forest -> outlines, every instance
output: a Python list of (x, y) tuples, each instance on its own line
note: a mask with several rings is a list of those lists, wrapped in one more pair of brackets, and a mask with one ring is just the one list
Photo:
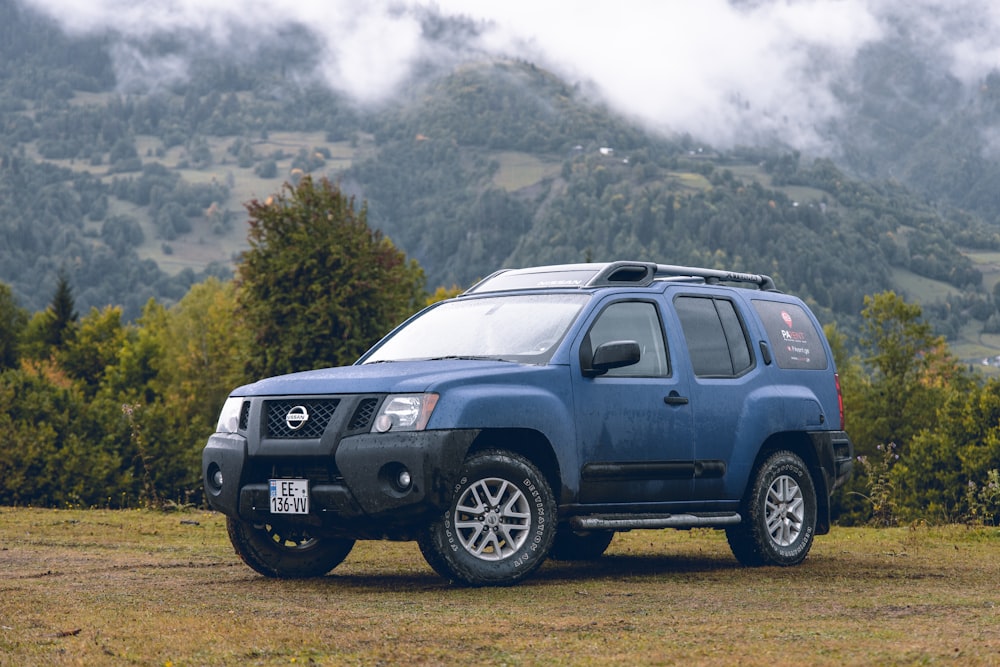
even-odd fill
[[(393, 102), (365, 111), (327, 88), (292, 75), (315, 60), (316, 45), (306, 30), (264, 47), (256, 58), (237, 62), (212, 53), (194, 62), (187, 78), (153, 88), (117, 81), (105, 39), (67, 36), (46, 18), (10, 0), (0, 0), (0, 277), (30, 312), (42, 309), (62, 273), (71, 281), (81, 308), (120, 306), (127, 322), (136, 320), (151, 297), (169, 306), (206, 277), (229, 278), (246, 245), (247, 204), (307, 175), (330, 178), (367, 205), (370, 223), (422, 266), (430, 289), (466, 285), (502, 266), (626, 258), (770, 273), (783, 289), (805, 296), (825, 321), (836, 322), (855, 345), (863, 296), (892, 288), (921, 303), (936, 332), (952, 341), (1000, 331), (1000, 315), (993, 290), (998, 269), (971, 261), (968, 254), (1000, 251), (1000, 230), (983, 211), (992, 211), (978, 184), (995, 172), (985, 158), (972, 163), (955, 148), (958, 129), (995, 119), (993, 78), (983, 82), (980, 99), (930, 132), (928, 122), (912, 124), (935, 157), (909, 181), (879, 178), (889, 163), (877, 129), (878, 107), (866, 107), (849, 136), (873, 135), (867, 178), (856, 145), (842, 162), (802, 155), (791, 146), (745, 147), (720, 152), (690, 136), (656, 134), (607, 110), (573, 85), (526, 61), (473, 62), (414, 82)], [(913, 54), (867, 54), (870, 69), (887, 68)], [(932, 296), (900, 280), (901, 272), (938, 287)], [(959, 183), (949, 175), (959, 166), (970, 176)], [(157, 47), (166, 53), (177, 47), (167, 41)], [(287, 147), (274, 139), (298, 137)]]

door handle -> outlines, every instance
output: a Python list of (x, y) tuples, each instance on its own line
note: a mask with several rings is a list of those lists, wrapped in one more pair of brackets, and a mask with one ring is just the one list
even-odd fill
[(672, 391), (664, 398), (664, 402), (668, 405), (686, 405), (689, 401), (687, 397), (680, 396), (677, 391)]

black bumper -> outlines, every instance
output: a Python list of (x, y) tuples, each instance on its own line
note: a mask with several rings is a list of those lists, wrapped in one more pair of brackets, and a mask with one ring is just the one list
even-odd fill
[[(254, 522), (273, 522), (278, 519), (348, 532), (382, 534), (410, 526), (414, 516), (445, 508), (469, 446), (478, 434), (478, 430), (449, 430), (410, 433), (366, 434), (343, 438), (333, 452), (329, 467), (336, 475), (310, 481), (310, 515), (270, 515), (269, 482), (272, 473), (261, 473), (265, 467), (250, 457), (247, 439), (237, 434), (213, 434), (203, 451), (202, 473), (206, 496), (211, 507), (231, 517)], [(268, 456), (266, 461), (278, 463), (283, 470), (294, 469), (301, 463), (304, 471), (316, 466), (316, 455), (302, 456), (290, 451), (280, 457)], [(395, 482), (402, 468), (410, 473), (411, 485), (403, 491)], [(217, 472), (221, 472), (222, 484), (217, 483)], [(289, 476), (309, 478), (307, 474)]]
[(853, 445), (846, 432), (841, 431), (810, 432), (818, 463), (823, 473), (827, 493), (831, 493), (848, 480), (852, 473), (854, 460)]

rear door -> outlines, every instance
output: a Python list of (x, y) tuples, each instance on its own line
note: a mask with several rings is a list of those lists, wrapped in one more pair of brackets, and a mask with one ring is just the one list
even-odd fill
[[(681, 293), (673, 296), (671, 302), (683, 335), (684, 345), (677, 354), (687, 353), (692, 375), (690, 394), (692, 409), (698, 424), (694, 447), (694, 499), (698, 501), (722, 501), (723, 505), (714, 509), (732, 509), (728, 504), (740, 497), (756, 451), (736, 452), (739, 442), (759, 444), (759, 439), (744, 431), (750, 425), (769, 421), (766, 415), (747, 415), (747, 407), (755, 403), (749, 399), (760, 388), (764, 380), (754, 353), (750, 332), (740, 313), (736, 298), (721, 291), (715, 293)], [(775, 423), (780, 423), (781, 414), (773, 415)]]
[[(665, 503), (688, 500), (691, 496), (694, 465), (691, 407), (688, 398), (688, 383), (671, 368), (670, 351), (662, 321), (662, 302), (651, 298), (618, 297), (606, 300), (576, 343), (579, 358), (572, 369), (579, 376), (573, 387), (581, 461), (581, 503), (604, 505), (626, 503)], [(639, 343), (641, 355), (637, 364), (611, 370), (596, 377), (585, 377), (582, 370), (593, 351), (603, 342), (629, 340)]]

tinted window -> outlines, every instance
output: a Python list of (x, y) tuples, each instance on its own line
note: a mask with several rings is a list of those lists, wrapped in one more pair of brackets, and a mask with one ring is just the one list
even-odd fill
[(734, 375), (738, 375), (751, 367), (752, 361), (748, 340), (742, 325), (736, 312), (735, 307), (731, 301), (718, 299), (714, 301), (722, 325), (732, 362)]
[[(630, 340), (638, 342), (641, 353), (640, 361), (636, 364), (607, 371), (606, 376), (631, 377), (659, 377), (668, 375), (669, 370), (662, 330), (658, 313), (654, 304), (647, 302), (619, 302), (610, 305), (600, 314), (588, 333), (581, 349), (581, 357), (590, 357), (599, 345), (606, 342)], [(582, 365), (589, 366), (589, 358), (580, 360)]]
[(732, 302), (728, 300), (702, 297), (679, 297), (674, 300), (675, 308), (681, 323), (695, 375), (701, 377), (733, 377), (741, 374), (751, 367), (753, 362), (747, 337)]
[(827, 368), (828, 362), (820, 336), (811, 319), (802, 307), (792, 304), (760, 300), (754, 300), (753, 304), (764, 325), (776, 363), (780, 368), (821, 370)]

